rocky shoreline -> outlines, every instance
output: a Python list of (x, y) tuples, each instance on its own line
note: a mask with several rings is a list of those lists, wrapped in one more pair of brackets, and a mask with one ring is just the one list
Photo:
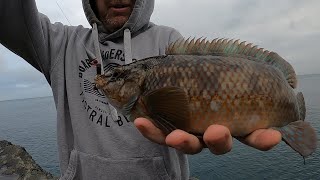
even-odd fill
[(55, 177), (51, 174), (42, 169), (32, 158), (27, 151), (23, 147), (16, 145), (15, 145), (10, 142), (1, 139), (0, 144), (0, 179), (3, 180), (36, 180), (40, 179), (47, 180), (55, 180), (59, 178)]
[[(58, 180), (58, 177), (54, 177), (51, 173), (47, 172), (40, 167), (33, 159), (29, 153), (21, 146), (12, 144), (12, 143), (5, 140), (0, 140), (0, 180)], [(188, 180), (199, 180), (196, 178), (191, 178)]]

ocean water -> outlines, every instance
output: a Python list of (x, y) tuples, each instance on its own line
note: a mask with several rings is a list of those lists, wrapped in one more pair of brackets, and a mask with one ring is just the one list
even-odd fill
[[(191, 175), (202, 180), (219, 179), (320, 179), (320, 148), (310, 157), (306, 158), (306, 165), (304, 165), (302, 157), (294, 151), (283, 142), (270, 151), (262, 152), (242, 144), (235, 140), (233, 148), (231, 152), (225, 155), (219, 156), (212, 155), (208, 150), (203, 150), (200, 154), (189, 156)], [(56, 138), (56, 113), (52, 96), (51, 97), (38, 98), (18, 100), (4, 101), (0, 102), (0, 138), (22, 146), (30, 153), (38, 164), (46, 170), (55, 175), (59, 175), (59, 171)], [(299, 77), (299, 85), (298, 89), (304, 93), (307, 106), (307, 116), (306, 121), (308, 121), (317, 129), (318, 137), (320, 137), (320, 75), (305, 75)]]
[(44, 169), (56, 175), (59, 174), (58, 156), (56, 136), (56, 112), (53, 99), (52, 97), (46, 97), (44, 98), (38, 98), (17, 100), (5, 101), (0, 102), (0, 138), (11, 142), (14, 144), (22, 146), (30, 153), (35, 161)]

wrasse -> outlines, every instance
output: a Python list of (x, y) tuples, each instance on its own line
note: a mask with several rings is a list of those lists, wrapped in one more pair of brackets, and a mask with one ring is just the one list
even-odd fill
[(317, 144), (316, 132), (305, 119), (306, 109), (302, 92), (295, 93), (297, 82), (296, 74), (292, 66), (277, 54), (238, 40), (218, 39), (207, 41), (203, 39), (197, 40), (180, 40), (172, 44), (167, 48), (166, 55), (147, 58), (127, 65), (115, 68), (102, 75), (97, 75), (95, 79), (96, 87), (104, 92), (111, 104), (121, 113), (128, 116), (132, 121), (139, 117), (144, 117), (150, 120), (160, 129), (167, 134), (176, 129), (180, 129), (201, 137), (209, 125), (216, 124), (223, 125), (230, 129), (232, 136), (237, 137), (244, 137), (257, 129), (274, 128), (279, 130), (284, 141), (296, 151), (304, 157), (311, 155), (316, 150)]

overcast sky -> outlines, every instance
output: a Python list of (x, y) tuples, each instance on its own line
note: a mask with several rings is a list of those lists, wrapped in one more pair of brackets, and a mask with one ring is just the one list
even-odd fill
[[(280, 0), (222, 0), (156, 0), (155, 10), (151, 19), (154, 23), (173, 27), (180, 31), (184, 37), (207, 37), (207, 39), (211, 39), (219, 37), (239, 39), (251, 42), (269, 50), (277, 52), (279, 54), (292, 64), (298, 74), (320, 74), (320, 48), (319, 44), (320, 36), (320, 0)], [(20, 58), (4, 48), (0, 44), (0, 100), (44, 96), (51, 95), (51, 90), (42, 74), (38, 72)], [(83, 12), (82, 7), (81, 0), (57, 0), (72, 25), (82, 25), (89, 27)], [(54, 22), (59, 21), (65, 24), (69, 24), (54, 0), (36, 0), (39, 11), (45, 14)]]

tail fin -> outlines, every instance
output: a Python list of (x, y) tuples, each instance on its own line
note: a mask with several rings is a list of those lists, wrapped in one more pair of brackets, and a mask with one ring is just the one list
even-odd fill
[(300, 120), (304, 121), (305, 119), (306, 114), (306, 110), (304, 98), (303, 94), (300, 92), (296, 95), (297, 98), (299, 110), (300, 116)]
[(279, 130), (282, 135), (283, 140), (291, 147), (301, 155), (304, 157), (306, 157), (312, 154), (316, 150), (317, 146), (317, 136), (315, 131), (308, 122), (300, 121), (295, 121), (282, 128), (279, 128)]

